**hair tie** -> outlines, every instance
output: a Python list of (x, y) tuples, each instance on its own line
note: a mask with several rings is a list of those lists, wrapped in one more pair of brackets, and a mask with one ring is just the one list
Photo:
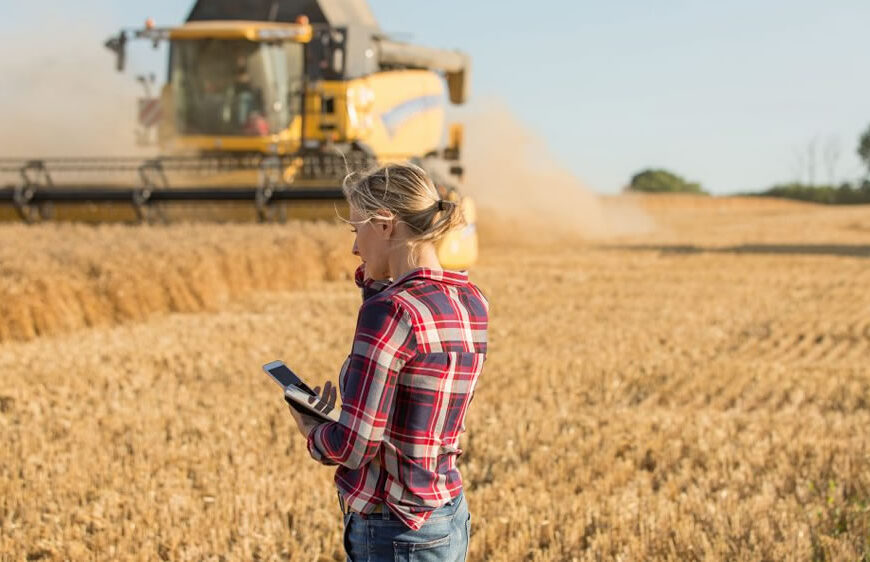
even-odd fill
[(452, 205), (456, 204), (452, 201), (441, 199), (439, 199), (437, 203), (437, 207), (439, 211), (445, 211), (447, 207), (447, 205)]

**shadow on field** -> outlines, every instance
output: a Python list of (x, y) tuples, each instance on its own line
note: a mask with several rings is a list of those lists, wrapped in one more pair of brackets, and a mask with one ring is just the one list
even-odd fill
[(830, 256), (870, 258), (870, 245), (818, 244), (747, 244), (738, 246), (720, 247), (706, 247), (691, 245), (629, 245), (603, 246), (603, 248), (610, 249), (634, 251), (655, 251), (667, 254), (698, 254), (703, 253), (797, 255)]

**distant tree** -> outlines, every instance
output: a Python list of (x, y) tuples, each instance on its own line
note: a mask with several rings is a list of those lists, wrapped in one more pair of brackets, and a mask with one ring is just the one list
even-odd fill
[(870, 173), (870, 125), (868, 128), (860, 138), (859, 146), (857, 151), (859, 155), (867, 167), (868, 169), (868, 173)]
[(663, 169), (649, 169), (638, 173), (632, 177), (628, 189), (634, 191), (652, 193), (681, 193), (706, 194), (698, 183), (694, 183), (688, 182), (679, 176)]
[(838, 185), (810, 185), (799, 183), (794, 183), (778, 185), (758, 194), (759, 195), (784, 198), (826, 204), (844, 205), (853, 204), (870, 204), (870, 182), (866, 181), (861, 186), (855, 186), (845, 183)]

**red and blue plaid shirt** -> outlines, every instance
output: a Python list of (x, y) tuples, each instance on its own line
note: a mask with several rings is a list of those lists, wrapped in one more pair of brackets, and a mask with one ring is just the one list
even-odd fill
[(352, 349), (338, 379), (342, 402), (339, 421), (319, 425), (309, 435), (308, 448), (313, 458), (325, 464), (339, 465), (334, 479), (349, 509), (365, 514), (371, 513), (377, 504), (384, 502), (410, 529), (419, 530), (434, 509), (460, 494), (463, 482), (455, 461), (460, 454), (459, 439), (469, 404), (484, 363), (487, 346), (488, 303), (478, 288), (469, 282), (466, 272), (415, 269), (388, 285), (362, 281), (362, 267), (356, 271), (356, 283), (363, 288), (364, 301), (359, 313)]

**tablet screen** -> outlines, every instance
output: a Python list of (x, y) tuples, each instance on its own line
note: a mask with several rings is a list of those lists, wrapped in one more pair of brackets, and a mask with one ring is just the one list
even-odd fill
[(267, 371), (283, 388), (291, 385), (295, 385), (302, 381), (284, 364), (273, 364), (268, 366)]
[(295, 386), (314, 396), (314, 392), (294, 373), (282, 362), (277, 361), (264, 366), (264, 370), (284, 388), (291, 386)]

